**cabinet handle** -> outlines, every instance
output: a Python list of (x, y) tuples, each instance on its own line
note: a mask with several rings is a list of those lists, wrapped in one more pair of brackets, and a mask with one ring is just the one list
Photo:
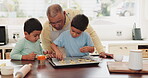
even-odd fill
[(127, 49), (127, 47), (124, 48)]
[(119, 48), (122, 49), (122, 47)]

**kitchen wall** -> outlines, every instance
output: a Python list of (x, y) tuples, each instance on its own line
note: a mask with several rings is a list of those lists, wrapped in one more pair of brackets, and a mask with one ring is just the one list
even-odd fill
[(101, 19), (103, 18), (99, 18), (97, 19), (92, 21), (91, 24), (91, 25), (99, 36), (101, 40), (131, 40), (132, 38), (132, 31), (135, 20), (133, 17), (126, 17), (112, 16), (113, 17), (108, 17)]
[[(20, 18), (16, 19), (9, 19), (5, 21), (10, 21), (8, 24), (7, 29), (8, 27), (8, 32), (9, 42), (15, 42), (20, 38), (24, 37), (24, 33), (23, 30), (24, 32), (23, 27), (24, 22), (29, 18), (23, 19)], [(37, 20), (41, 20), (40, 21), (43, 25), (46, 20), (47, 22), (47, 18), (41, 18)], [(18, 39), (16, 35), (16, 37), (17, 38), (13, 39), (13, 34), (16, 34), (14, 33), (19, 34), (19, 35)], [(12, 20), (15, 20), (15, 22), (11, 23)], [(19, 23), (21, 25), (16, 25)], [(18, 23), (15, 23), (16, 22)]]
[(99, 27), (93, 27), (96, 32), (101, 40), (105, 41), (108, 40), (131, 40), (132, 38), (132, 27), (131, 26), (127, 26), (127, 27), (124, 25), (106, 25), (108, 26), (102, 25), (103, 26), (99, 25)]
[[(109, 40), (132, 40), (132, 33), (133, 23), (129, 24), (125, 23), (126, 24), (121, 23), (123, 24), (118, 23), (120, 24), (111, 23), (105, 24), (101, 24), (101, 20), (97, 20), (97, 23), (90, 23), (91, 25), (94, 29), (98, 35), (100, 39), (104, 41)], [(16, 41), (11, 38), (13, 38), (13, 34), (16, 33), (20, 32), (19, 33), (20, 37), (23, 37), (24, 36), (23, 31), (23, 25), (21, 26), (15, 26), (15, 29), (14, 26), (9, 26), (8, 30), (9, 34), (8, 34), (11, 41), (12, 42)], [(45, 21), (42, 21), (42, 25), (44, 22)], [(119, 33), (119, 34), (117, 33), (118, 31)]]
[(148, 0), (140, 0), (140, 5), (143, 5), (139, 8), (143, 8), (141, 9), (140, 10), (140, 24), (143, 31), (142, 35), (143, 35), (144, 38), (148, 38)]

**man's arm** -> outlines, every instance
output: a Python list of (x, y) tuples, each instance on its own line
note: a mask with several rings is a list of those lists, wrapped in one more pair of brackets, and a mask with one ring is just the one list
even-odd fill
[(41, 39), (43, 50), (47, 51), (51, 51), (51, 41), (50, 36), (49, 25), (47, 21), (43, 26), (43, 29), (41, 35)]
[(95, 47), (98, 52), (100, 57), (107, 58), (113, 58), (113, 54), (111, 54), (105, 53), (105, 52), (102, 45), (100, 40), (96, 33), (90, 25), (89, 25), (86, 31), (87, 32), (89, 33), (91, 37)]
[(94, 44), (94, 46), (99, 53), (104, 52), (104, 50), (101, 42), (99, 38), (96, 33), (90, 25), (88, 25), (88, 28), (84, 31), (88, 32), (91, 37)]

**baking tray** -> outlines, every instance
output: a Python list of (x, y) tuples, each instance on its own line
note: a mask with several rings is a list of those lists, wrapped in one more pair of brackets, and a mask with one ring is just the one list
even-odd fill
[(97, 65), (101, 62), (102, 58), (96, 57), (91, 57), (93, 56), (89, 57), (70, 57), (64, 58), (64, 61), (61, 61), (55, 58), (49, 59), (48, 60), (51, 65), (56, 68), (64, 67), (68, 67), (81, 66), (90, 66), (95, 65), (99, 66)]

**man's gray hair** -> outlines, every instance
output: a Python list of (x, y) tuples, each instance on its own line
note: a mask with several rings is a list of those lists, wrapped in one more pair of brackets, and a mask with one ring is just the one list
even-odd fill
[(50, 6), (49, 6), (47, 10), (47, 16), (54, 17), (60, 12), (63, 12), (62, 7), (58, 4), (54, 4)]

